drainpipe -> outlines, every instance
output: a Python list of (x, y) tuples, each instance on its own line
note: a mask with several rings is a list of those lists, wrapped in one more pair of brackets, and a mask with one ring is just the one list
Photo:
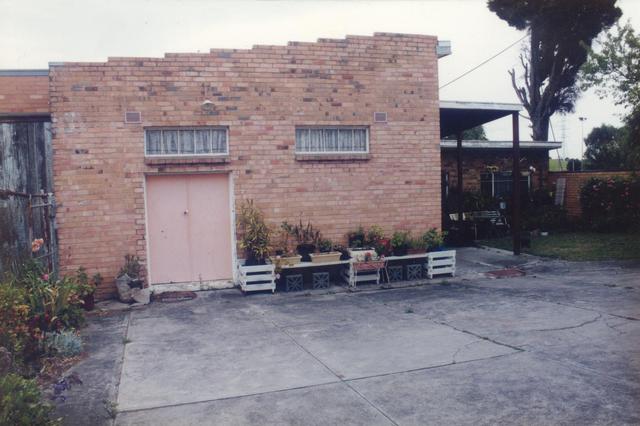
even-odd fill
[(457, 134), (457, 183), (459, 195), (458, 204), (458, 225), (462, 231), (463, 222), (462, 224), (463, 216), (464, 203), (463, 196), (463, 178), (462, 155), (462, 131)]

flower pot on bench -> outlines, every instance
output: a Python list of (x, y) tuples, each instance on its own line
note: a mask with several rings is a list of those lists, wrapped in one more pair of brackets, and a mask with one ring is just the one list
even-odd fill
[(312, 263), (324, 263), (335, 262), (340, 261), (341, 253), (336, 251), (335, 252), (319, 253), (314, 253), (310, 254), (311, 259)]
[(277, 265), (281, 267), (286, 267), (295, 265), (301, 262), (302, 256), (298, 255), (292, 256), (272, 256), (269, 258), (272, 264)]

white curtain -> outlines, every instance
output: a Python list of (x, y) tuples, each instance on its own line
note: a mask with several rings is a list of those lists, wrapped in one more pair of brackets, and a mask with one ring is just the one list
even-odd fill
[(147, 133), (147, 144), (146, 151), (147, 155), (158, 155), (162, 154), (162, 138), (161, 140), (162, 135), (160, 130), (148, 130)]
[(225, 129), (212, 129), (212, 153), (227, 153), (227, 142), (226, 137), (227, 133)]
[(209, 129), (200, 129), (195, 131), (195, 149), (197, 154), (205, 154), (211, 152), (211, 142), (210, 133)]
[(344, 152), (367, 152), (367, 128), (330, 128), (308, 128), (296, 129), (296, 152), (319, 153)]
[(194, 130), (180, 130), (180, 154), (194, 154)]
[(178, 130), (162, 130), (163, 142), (163, 154), (178, 154)]
[(353, 136), (354, 134), (353, 147), (353, 151), (362, 152), (367, 152), (367, 129), (354, 129)]

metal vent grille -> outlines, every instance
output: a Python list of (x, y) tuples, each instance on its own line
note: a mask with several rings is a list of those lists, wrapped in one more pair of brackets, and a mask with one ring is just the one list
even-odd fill
[(385, 112), (374, 112), (374, 122), (379, 123), (386, 123), (387, 121), (387, 113)]
[(141, 123), (141, 114), (140, 112), (132, 111), (128, 111), (130, 112), (125, 112), (125, 123)]

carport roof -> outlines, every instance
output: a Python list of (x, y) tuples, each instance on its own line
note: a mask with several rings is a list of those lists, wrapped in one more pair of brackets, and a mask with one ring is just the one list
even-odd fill
[(440, 130), (441, 138), (452, 135), (518, 112), (522, 110), (521, 104), (501, 103), (471, 102), (453, 101), (440, 101)]

